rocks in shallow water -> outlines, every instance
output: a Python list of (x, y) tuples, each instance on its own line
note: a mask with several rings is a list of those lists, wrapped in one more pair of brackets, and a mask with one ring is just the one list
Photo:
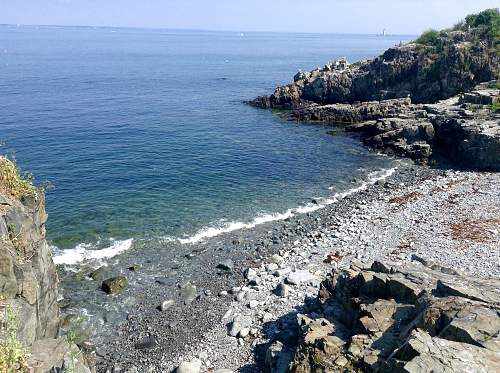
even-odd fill
[(197, 295), (197, 287), (189, 283), (188, 283), (183, 286), (181, 291), (181, 295), (185, 303), (186, 304), (190, 304), (196, 299)]
[(167, 310), (172, 307), (175, 303), (175, 301), (171, 300), (167, 300), (162, 302), (159, 308), (163, 312)]
[(122, 276), (118, 276), (116, 277), (110, 278), (106, 280), (102, 283), (101, 289), (108, 294), (116, 294), (120, 292), (128, 286), (128, 282), (126, 277)]
[(149, 336), (144, 338), (135, 344), (135, 348), (139, 350), (147, 350), (155, 348), (158, 346), (158, 343), (155, 337), (153, 336)]
[(107, 267), (103, 266), (100, 267), (89, 273), (88, 277), (91, 278), (96, 281), (100, 281), (104, 280), (104, 279), (109, 272), (109, 270)]
[(286, 280), (288, 284), (294, 285), (298, 285), (313, 281), (316, 277), (306, 270), (298, 270), (294, 272), (292, 272), (288, 275)]
[(194, 359), (188, 362), (183, 362), (177, 367), (176, 372), (177, 373), (200, 373), (202, 364), (202, 361), (196, 358), (194, 358)]
[(314, 364), (320, 361), (323, 368), (332, 372), (345, 372), (347, 367), (357, 367), (366, 372), (436, 372), (458, 372), (467, 371), (484, 372), (495, 371), (500, 350), (500, 308), (497, 290), (500, 286), (500, 280), (471, 278), (432, 264), (432, 269), (415, 262), (404, 267), (375, 262), (371, 266), (353, 265), (349, 270), (339, 271), (322, 283), (318, 298), (320, 306), (310, 316), (298, 315), (300, 330), (299, 345), (295, 355), (291, 371), (314, 372)]
[(227, 259), (218, 264), (217, 267), (219, 269), (228, 272), (232, 272), (234, 268), (234, 263), (232, 260), (228, 259)]
[(141, 269), (143, 267), (139, 264), (134, 264), (130, 266), (127, 268), (131, 271), (137, 271)]

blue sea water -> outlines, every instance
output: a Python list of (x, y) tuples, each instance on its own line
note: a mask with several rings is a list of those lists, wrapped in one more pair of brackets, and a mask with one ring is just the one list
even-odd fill
[[(280, 218), (299, 206), (307, 207), (312, 198), (329, 198), (333, 193), (349, 190), (353, 178), (366, 179), (371, 171), (392, 168), (392, 159), (367, 151), (356, 138), (341, 133), (328, 135), (329, 128), (317, 125), (301, 125), (285, 122), (271, 112), (246, 106), (240, 101), (271, 92), (276, 85), (288, 82), (298, 69), (310, 70), (342, 56), (354, 61), (371, 57), (407, 38), (378, 36), (212, 32), (106, 28), (11, 26), (0, 26), (0, 140), (5, 142), (8, 150), (14, 150), (19, 165), (33, 173), (39, 181), (49, 180), (56, 188), (47, 194), (48, 236), (54, 246), (73, 255), (108, 246), (111, 239), (115, 240), (112, 253), (127, 249), (134, 240), (155, 237), (181, 238), (191, 242), (222, 231), (249, 226), (272, 217)], [(62, 262), (73, 262), (68, 256)]]

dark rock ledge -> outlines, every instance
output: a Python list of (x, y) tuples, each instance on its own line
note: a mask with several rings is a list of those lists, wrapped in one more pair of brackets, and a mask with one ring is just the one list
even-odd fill
[(265, 368), (270, 372), (290, 371), (303, 373), (314, 372), (349, 372), (353, 371), (374, 372), (494, 372), (498, 367), (500, 356), (500, 299), (498, 295), (499, 279), (482, 279), (474, 278), (415, 257), (422, 263), (414, 262), (403, 267), (374, 262), (370, 265), (354, 264), (349, 269), (334, 273), (321, 284), (316, 307), (310, 314), (314, 317), (297, 314), (298, 344), (294, 350), (277, 342), (268, 349)]

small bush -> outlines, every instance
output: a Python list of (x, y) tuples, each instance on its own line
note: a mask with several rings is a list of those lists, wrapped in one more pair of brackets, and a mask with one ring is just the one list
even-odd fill
[(6, 337), (4, 341), (0, 341), (0, 373), (10, 373), (27, 371), (26, 363), (25, 362), (26, 354), (23, 346), (17, 339), (17, 320), (11, 307), (7, 307), (6, 312)]
[(14, 162), (4, 156), (0, 156), (0, 192), (4, 192), (17, 198), (29, 196), (37, 196), (39, 190), (33, 185), (31, 176), (23, 176)]
[(435, 46), (438, 43), (440, 35), (439, 31), (432, 29), (430, 29), (426, 31), (417, 39), (414, 41), (418, 44)]
[(491, 82), (488, 84), (488, 88), (493, 89), (499, 89), (500, 91), (500, 82), (498, 81), (493, 81), (495, 82)]
[(498, 101), (497, 103), (490, 105), (490, 110), (495, 113), (500, 113), (500, 104)]

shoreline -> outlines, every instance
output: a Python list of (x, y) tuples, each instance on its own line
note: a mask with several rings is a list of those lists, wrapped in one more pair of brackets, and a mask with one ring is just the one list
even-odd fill
[[(99, 371), (108, 371), (117, 363), (117, 371), (126, 371), (135, 367), (142, 371), (148, 371), (149, 366), (154, 371), (167, 371), (174, 368), (181, 362), (197, 356), (193, 347), (190, 353), (185, 346), (196, 346), (202, 341), (212, 341), (205, 346), (198, 349), (211, 351), (207, 360), (214, 369), (239, 368), (243, 362), (247, 363), (254, 360), (250, 343), (243, 341), (243, 346), (234, 338), (227, 336), (227, 310), (235, 306), (234, 298), (242, 297), (236, 289), (233, 295), (223, 295), (231, 290), (245, 285), (244, 273), (248, 268), (259, 267), (275, 254), (292, 258), (300, 257), (300, 251), (293, 247), (305, 245), (307, 255), (315, 259), (303, 258), (293, 266), (299, 268), (310, 268), (309, 263), (321, 261), (326, 257), (325, 248), (330, 251), (343, 240), (335, 235), (339, 220), (349, 222), (353, 215), (364, 211), (362, 205), (377, 204), (388, 207), (387, 199), (401, 197), (404, 191), (424, 185), (428, 189), (442, 187), (443, 180), (449, 181), (461, 173), (475, 179), (485, 175), (495, 178), (496, 174), (485, 174), (437, 170), (421, 166), (406, 166), (401, 168), (385, 182), (377, 183), (326, 208), (285, 221), (269, 223), (242, 232), (225, 234), (195, 247), (185, 248), (177, 257), (184, 256), (185, 268), (179, 261), (171, 267), (176, 269), (176, 279), (166, 280), (164, 285), (148, 284), (133, 311), (127, 314), (115, 337), (109, 336), (104, 350), (97, 342), (97, 350)], [(344, 245), (340, 253), (342, 261), (354, 258), (358, 260), (378, 259), (384, 255), (386, 250), (368, 250), (373, 240), (363, 238), (363, 251), (357, 251), (358, 242), (354, 242), (354, 246)], [(315, 297), (320, 280), (328, 273), (324, 269), (314, 274), (316, 279), (312, 288), (307, 286), (293, 297), (284, 301), (283, 309), (290, 310), (291, 300), (297, 305), (303, 304), (304, 297)], [(246, 286), (244, 293), (265, 294), (270, 306), (283, 300), (273, 298), (272, 289), (259, 289), (259, 285)], [(234, 267), (230, 273), (218, 270), (217, 266), (228, 259), (232, 259)], [(244, 294), (245, 301), (236, 303), (236, 309), (254, 312)], [(165, 312), (160, 312), (157, 308), (164, 300), (173, 300), (174, 305)], [(194, 286), (194, 291), (189, 302), (183, 302), (182, 293), (192, 292)], [(363, 219), (354, 218), (351, 230), (364, 223)], [(212, 350), (217, 343), (227, 347), (216, 353)], [(237, 347), (235, 355), (226, 356), (226, 352)], [(404, 260), (410, 260), (404, 249), (401, 254)], [(498, 265), (490, 271), (498, 275)], [(142, 281), (147, 284), (146, 276), (142, 275)], [(119, 295), (127, 298), (131, 295), (125, 291), (125, 295)], [(434, 186), (431, 180), (437, 180), (438, 185)], [(264, 311), (261, 318), (269, 318)], [(200, 278), (192, 277), (198, 271)], [(275, 279), (283, 281), (284, 275)], [(271, 272), (268, 277), (274, 278)], [(272, 280), (272, 288), (276, 285)], [(260, 319), (254, 315), (255, 321)]]

